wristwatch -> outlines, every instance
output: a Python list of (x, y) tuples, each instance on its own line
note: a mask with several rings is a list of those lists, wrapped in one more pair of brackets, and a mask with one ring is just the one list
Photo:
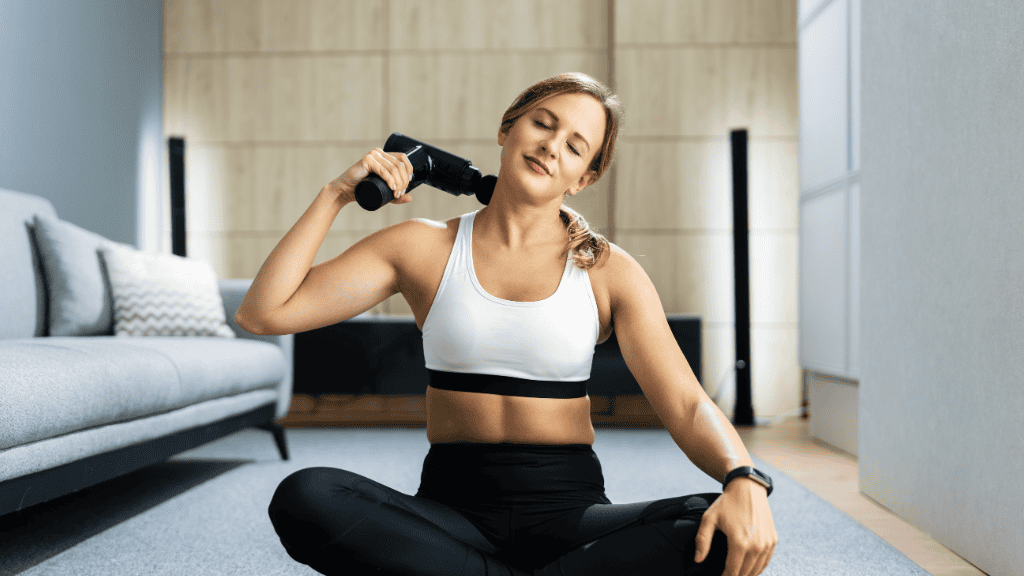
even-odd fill
[(749, 466), (742, 466), (733, 470), (726, 475), (723, 482), (723, 490), (728, 484), (733, 479), (740, 476), (746, 476), (767, 488), (767, 495), (771, 495), (773, 488), (773, 484), (770, 477), (757, 469)]

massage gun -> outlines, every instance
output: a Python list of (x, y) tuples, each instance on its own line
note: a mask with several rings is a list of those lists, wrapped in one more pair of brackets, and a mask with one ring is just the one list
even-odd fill
[[(494, 175), (482, 176), (480, 170), (467, 160), (394, 131), (387, 140), (383, 148), (384, 152), (401, 152), (406, 155), (413, 167), (413, 174), (405, 192), (410, 192), (422, 182), (456, 196), (474, 194), (482, 204), (489, 204), (497, 179)], [(358, 183), (355, 190), (355, 196), (359, 205), (366, 210), (375, 211), (394, 199), (393, 192), (383, 178), (372, 172), (368, 176)]]

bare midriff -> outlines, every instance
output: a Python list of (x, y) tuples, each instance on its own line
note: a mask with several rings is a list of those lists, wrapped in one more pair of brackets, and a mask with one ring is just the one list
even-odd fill
[(590, 400), (588, 396), (570, 399), (521, 397), (438, 389), (428, 386), (426, 395), (428, 416), (427, 437), (431, 443), (464, 442), (541, 444), (594, 444), (595, 436), (590, 415)]
[[(427, 414), (427, 438), (432, 443), (464, 442), (538, 444), (593, 444), (595, 439), (589, 396), (577, 398), (540, 398), (445, 390), (428, 386), (426, 392)], [(484, 249), (474, 233), (474, 266), (478, 281), (487, 292), (499, 298), (518, 301), (537, 301), (553, 294), (557, 288), (565, 265), (565, 255), (554, 243), (549, 254), (528, 257), (507, 255), (493, 248)], [(421, 330), (441, 281), (447, 261), (455, 242), (459, 219), (454, 218), (432, 229), (425, 227), (416, 245), (424, 249), (402, 263), (400, 274), (402, 292), (413, 311), (417, 327)], [(599, 343), (611, 335), (610, 305), (599, 273), (592, 267), (590, 277), (599, 309), (600, 331)], [(526, 284), (515, 285), (516, 279), (529, 279)], [(488, 254), (485, 262), (478, 254)]]

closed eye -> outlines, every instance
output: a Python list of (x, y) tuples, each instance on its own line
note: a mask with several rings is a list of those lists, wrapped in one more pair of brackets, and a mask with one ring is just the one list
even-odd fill
[[(578, 151), (570, 144), (569, 147), (575, 155), (579, 156), (580, 155)], [(536, 124), (546, 129), (550, 128), (539, 121), (535, 121), (535, 125)]]

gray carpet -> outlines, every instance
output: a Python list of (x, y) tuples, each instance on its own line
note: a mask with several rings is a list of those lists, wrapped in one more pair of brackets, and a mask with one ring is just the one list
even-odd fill
[[(183, 454), (169, 461), (0, 519), (0, 574), (33, 576), (206, 575), (316, 575), (315, 571), (294, 562), (281, 547), (265, 511), (278, 482), (293, 471), (310, 466), (335, 466), (357, 472), (412, 495), (418, 488), (420, 466), (429, 446), (423, 429), (291, 429), (287, 431), (292, 461), (281, 461), (268, 432), (248, 429)], [(838, 509), (755, 457), (755, 465), (772, 476), (776, 488), (769, 500), (779, 538), (773, 559), (764, 576), (923, 575), (928, 574), (897, 550)], [(689, 462), (665, 430), (598, 429), (594, 449), (603, 465), (607, 495), (613, 503), (643, 501), (691, 493), (721, 491), (720, 485)]]

